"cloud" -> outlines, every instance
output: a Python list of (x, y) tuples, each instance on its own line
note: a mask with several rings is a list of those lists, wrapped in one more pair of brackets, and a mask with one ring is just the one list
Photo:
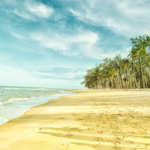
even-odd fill
[(26, 0), (22, 1), (16, 0), (0, 0), (0, 14), (1, 12), (0, 20), (1, 24), (0, 29), (1, 33), (0, 37), (1, 43), (0, 47), (1, 51), (0, 58), (1, 65), (4, 64), (12, 67), (11, 69), (6, 66), (0, 67), (0, 76), (3, 80), (0, 84), (16, 85), (14, 84), (37, 86), (50, 86), (54, 87), (57, 83), (58, 87), (62, 86), (75, 87), (73, 86), (79, 87), (80, 81), (85, 74), (87, 67), (92, 68), (97, 63), (102, 62), (102, 59), (106, 57), (112, 58), (119, 54), (123, 57), (126, 57), (131, 48), (130, 38), (133, 37), (144, 34), (150, 34), (150, 18), (148, 14), (150, 13), (150, 1), (148, 0), (143, 1), (139, 0), (131, 1), (127, 0), (123, 1), (115, 0), (104, 0), (106, 1), (98, 0), (57, 0), (53, 1), (35, 0)]
[[(45, 33), (41, 32), (30, 33), (30, 38), (35, 41), (42, 47), (48, 49), (46, 50), (51, 50), (66, 56), (82, 58), (93, 59), (97, 59), (101, 60), (105, 58), (106, 57), (110, 57), (112, 58), (119, 54), (120, 54), (124, 57), (127, 56), (128, 53), (131, 47), (129, 46), (127, 47), (125, 43), (121, 41), (121, 39), (118, 40), (113, 38), (108, 40), (96, 33), (88, 30), (81, 30), (76, 29), (76, 33), (65, 33), (58, 31), (52, 30), (54, 31), (46, 31)], [(110, 46), (110, 43), (112, 43), (115, 45)], [(116, 44), (118, 44), (118, 42), (120, 46), (118, 47)], [(116, 42), (115, 40), (117, 40), (117, 43)]]
[[(32, 23), (32, 21), (36, 21), (37, 24), (34, 24), (34, 28), (32, 28), (33, 24), (21, 24), (18, 22), (14, 24), (17, 26), (15, 29), (11, 28), (10, 32), (12, 36), (16, 38), (38, 46), (40, 45), (43, 49), (43, 51), (53, 51), (59, 54), (72, 57), (88, 58), (93, 59), (102, 59), (105, 57), (111, 57), (119, 54), (126, 55), (126, 49), (131, 46), (128, 39), (137, 35), (142, 34), (146, 34), (150, 33), (149, 25), (150, 23), (148, 14), (150, 11), (148, 6), (150, 6), (150, 2), (146, 1), (144, 2), (140, 0), (131, 1), (127, 0), (123, 2), (110, 0), (103, 1), (99, 0), (85, 0), (84, 2), (79, 0), (70, 0), (71, 2), (66, 1), (62, 1), (56, 0), (60, 5), (59, 9), (52, 4), (53, 8), (45, 4), (40, 1), (30, 0), (32, 1), (26, 0), (20, 4), (19, 1), (13, 0), (12, 6), (14, 14)], [(47, 18), (43, 23), (41, 20), (42, 18)], [(20, 24), (21, 32), (17, 28)], [(51, 17), (51, 20), (47, 19)], [(8, 4), (9, 0), (7, 0)]]
[(20, 40), (24, 39), (24, 36), (18, 33), (11, 31), (11, 35), (16, 38), (18, 39), (22, 39)]
[(35, 20), (29, 13), (24, 11), (20, 11), (16, 9), (15, 8), (13, 13), (18, 16), (25, 19), (30, 20)]
[(97, 26), (103, 26), (112, 31), (115, 33), (128, 37), (134, 36), (142, 34), (150, 34), (150, 26), (149, 28), (150, 20), (149, 15), (150, 11), (149, 6), (150, 8), (150, 2), (148, 1), (144, 1), (138, 0), (132, 1), (128, 0), (124, 1), (115, 0), (117, 1), (111, 0), (102, 1), (100, 0), (92, 0), (94, 1), (89, 0), (85, 0), (84, 3), (77, 0), (76, 3), (79, 7), (73, 7), (71, 4), (68, 8), (68, 11), (74, 16), (78, 18), (80, 20), (88, 24), (91, 24)]
[(41, 3), (31, 2), (28, 1), (27, 5), (26, 3), (27, 10), (31, 13), (43, 18), (47, 18), (50, 17), (50, 16), (53, 12), (54, 10), (52, 8)]
[[(46, 33), (42, 33), (38, 32), (34, 33), (30, 33), (30, 35), (31, 39), (36, 41), (42, 46), (45, 48), (53, 50), (65, 55), (74, 56), (82, 56), (86, 54), (89, 55), (88, 51), (91, 51), (98, 40), (99, 37), (98, 34), (94, 33), (95, 32), (80, 30), (76, 30), (76, 33), (60, 33), (57, 31), (50, 31)], [(91, 54), (90, 55), (91, 57)]]
[(33, 21), (37, 21), (37, 18), (49, 18), (52, 14), (54, 11), (54, 9), (49, 6), (45, 5), (41, 2), (40, 1), (38, 2), (34, 0), (26, 0), (22, 2), (21, 2), (14, 0), (10, 1), (12, 0), (5, 0), (7, 1), (2, 1), (3, 6), (3, 10), (8, 13), (12, 15), (13, 15), (13, 14), (18, 16), (24, 19)]
[(43, 68), (36, 70), (28, 70), (31, 74), (32, 75), (38, 78), (47, 79), (52, 79), (63, 80), (61, 79), (66, 80), (73, 80), (71, 81), (78, 80), (82, 80), (82, 79), (86, 72), (86, 68), (82, 69), (84, 68), (65, 68), (61, 67), (63, 68), (59, 67), (60, 68), (56, 67), (58, 68)]

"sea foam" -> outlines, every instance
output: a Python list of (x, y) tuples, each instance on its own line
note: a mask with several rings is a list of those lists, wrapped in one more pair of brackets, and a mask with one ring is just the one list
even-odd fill
[(57, 98), (61, 96), (71, 94), (71, 92), (69, 93), (65, 91), (63, 91), (63, 89), (45, 88), (33, 88), (15, 87), (0, 87), (0, 124), (3, 124), (12, 119), (17, 118), (23, 115), (26, 111), (35, 106), (46, 103), (51, 99)]

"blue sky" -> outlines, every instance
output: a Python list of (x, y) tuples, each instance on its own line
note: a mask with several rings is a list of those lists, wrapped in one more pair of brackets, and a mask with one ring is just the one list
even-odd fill
[(150, 0), (126, 0), (122, 1), (118, 0), (41, 0), (1, 0), (0, 3), (0, 85), (48, 87), (55, 88), (85, 88), (79, 83), (82, 81), (87, 69), (91, 68), (102, 61), (104, 57), (109, 57), (113, 58), (115, 55), (120, 54), (125, 58), (131, 47), (130, 38), (135, 36), (147, 34), (150, 35)]

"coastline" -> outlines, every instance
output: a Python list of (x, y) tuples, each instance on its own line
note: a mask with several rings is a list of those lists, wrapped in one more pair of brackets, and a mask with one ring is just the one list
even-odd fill
[(64, 96), (54, 99), (50, 100), (48, 103), (36, 106), (27, 111), (22, 117), (12, 120), (0, 126), (0, 149), (7, 150), (51, 150), (85, 150), (102, 149), (107, 150), (123, 148), (123, 150), (134, 149), (141, 149), (145, 148), (150, 149), (150, 137), (148, 136), (150, 132), (150, 123), (148, 122), (150, 115), (150, 90), (149, 89), (145, 90), (78, 90), (67, 90), (76, 93), (76, 94)]
[[(65, 95), (69, 95), (73, 94), (72, 92), (64, 91), (60, 90), (62, 91), (53, 91), (56, 93), (52, 93), (47, 95), (42, 96), (44, 95), (39, 96), (39, 94), (36, 98), (36, 96), (28, 97), (23, 97), (26, 95), (22, 95), (22, 98), (12, 98), (10, 96), (8, 100), (6, 97), (6, 100), (2, 102), (0, 102), (0, 125), (1, 125), (9, 121), (10, 120), (18, 118), (24, 115), (25, 112), (36, 106), (44, 104), (48, 102), (52, 99), (58, 98)], [(5, 97), (1, 97), (4, 99), (5, 99)], [(39, 91), (41, 92), (44, 90)], [(51, 92), (50, 89), (49, 92)], [(12, 97), (14, 96), (12, 95), (11, 95)], [(28, 93), (27, 91), (26, 93)], [(5, 95), (7, 95), (6, 93)]]

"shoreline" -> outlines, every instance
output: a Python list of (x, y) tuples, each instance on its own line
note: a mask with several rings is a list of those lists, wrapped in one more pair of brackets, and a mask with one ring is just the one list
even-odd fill
[[(14, 102), (20, 102), (20, 100), (21, 99), (28, 99), (24, 102), (28, 102), (29, 105), (31, 102), (34, 102), (35, 104), (23, 110), (19, 113), (15, 114), (12, 118), (8, 120), (9, 119), (4, 118), (6, 121), (2, 123), (3, 122), (0, 122), (0, 126), (10, 121), (11, 120), (16, 119), (21, 117), (28, 111), (37, 106), (41, 106), (40, 105), (48, 103), (49, 101), (60, 97), (63, 96), (68, 95), (72, 95), (73, 93), (74, 92), (64, 91), (66, 90), (56, 93), (51, 94), (51, 96), (45, 96), (29, 98), (18, 98), (19, 100), (15, 100)], [(5, 110), (7, 107), (6, 105), (6, 107)], [(35, 102), (36, 100), (36, 104)], [(5, 117), (4, 115), (3, 117)], [(22, 100), (21, 101), (22, 103)]]
[(150, 126), (148, 120), (150, 116), (150, 90), (148, 89), (142, 90), (138, 89), (136, 90), (93, 90), (66, 90), (68, 91), (76, 93), (76, 94), (64, 96), (54, 99), (50, 100), (48, 103), (36, 106), (25, 112), (23, 116), (16, 119), (11, 120), (4, 124), (0, 125), (0, 143), (1, 141), (0, 149), (7, 150), (42, 150), (63, 150), (85, 150), (101, 149), (108, 150), (122, 148), (125, 150), (138, 148), (137, 149), (145, 148), (150, 149), (150, 138), (149, 140)]

